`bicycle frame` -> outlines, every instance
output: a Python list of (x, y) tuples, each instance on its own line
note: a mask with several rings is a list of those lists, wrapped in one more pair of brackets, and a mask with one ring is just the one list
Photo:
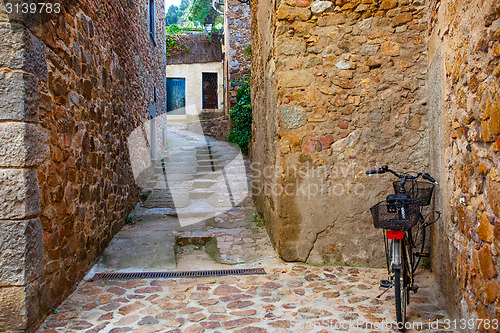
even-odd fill
[[(389, 276), (393, 276), (393, 269), (402, 269), (404, 264), (406, 264), (405, 270), (408, 271), (408, 276), (410, 277), (411, 285), (413, 285), (413, 270), (409, 268), (413, 266), (413, 256), (409, 254), (411, 253), (410, 247), (410, 236), (408, 232), (404, 230), (404, 238), (400, 239), (392, 239), (389, 245), (389, 238), (384, 234), (386, 249), (387, 269), (388, 269)], [(387, 252), (388, 250), (391, 252)]]
[(399, 239), (394, 239), (392, 242), (392, 247), (391, 251), (392, 253), (392, 257), (391, 268), (393, 269), (402, 268), (401, 249), (401, 240)]

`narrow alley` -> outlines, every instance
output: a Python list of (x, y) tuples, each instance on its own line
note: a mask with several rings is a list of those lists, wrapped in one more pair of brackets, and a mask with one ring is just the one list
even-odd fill
[[(284, 262), (277, 257), (261, 220), (257, 214), (248, 191), (251, 185), (250, 165), (231, 144), (214, 140), (181, 128), (171, 127), (168, 132), (169, 148), (164, 159), (150, 183), (153, 188), (145, 201), (139, 204), (132, 213), (133, 219), (118, 233), (85, 280), (71, 296), (47, 319), (37, 332), (225, 332), (294, 332), (379, 331), (396, 332), (394, 313), (394, 296), (391, 291), (378, 298), (383, 291), (378, 282), (386, 275), (385, 269), (323, 266), (324, 267)], [(417, 276), (420, 288), (408, 311), (409, 324), (414, 324), (415, 331), (446, 332), (444, 320), (449, 318), (429, 271), (422, 270)], [(197, 272), (208, 270), (228, 276), (123, 279), (118, 276), (99, 279), (99, 273)], [(264, 269), (253, 274), (237, 270)], [(232, 182), (226, 186), (223, 175)], [(221, 273), (222, 269), (236, 272)]]
[(52, 2), (0, 0), (0, 333), (237, 332), (349, 332), (357, 333), (434, 332), (496, 333), (500, 326), (500, 0), (108, 0), (56, 0)]

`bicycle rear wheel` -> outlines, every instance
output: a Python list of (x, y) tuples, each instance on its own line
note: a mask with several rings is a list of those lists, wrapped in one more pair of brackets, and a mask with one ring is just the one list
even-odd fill
[(407, 288), (403, 282), (404, 278), (403, 279), (404, 274), (400, 268), (395, 268), (394, 271), (394, 282), (393, 280), (395, 291), (395, 301), (396, 315), (397, 327), (401, 332), (405, 332), (406, 314), (406, 308), (408, 300), (407, 297)]
[(408, 232), (411, 236), (411, 243), (413, 260), (412, 269), (413, 273), (416, 271), (421, 260), (421, 256), (417, 255), (420, 253), (424, 253), (425, 247), (426, 233), (424, 225), (424, 219), (421, 213), (419, 213), (419, 218), (417, 224)]

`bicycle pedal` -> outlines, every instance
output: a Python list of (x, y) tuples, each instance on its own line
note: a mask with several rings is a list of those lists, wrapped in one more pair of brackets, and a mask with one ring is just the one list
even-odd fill
[(380, 287), (384, 288), (388, 288), (392, 287), (392, 283), (388, 280), (380, 280)]
[(416, 252), (415, 255), (417, 257), (425, 258), (429, 258), (430, 257), (430, 253)]

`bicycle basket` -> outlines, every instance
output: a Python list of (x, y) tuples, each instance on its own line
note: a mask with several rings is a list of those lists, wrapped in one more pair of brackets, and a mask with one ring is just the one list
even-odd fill
[(417, 223), (419, 215), (419, 201), (414, 199), (406, 203), (388, 203), (387, 201), (383, 201), (370, 208), (375, 228), (379, 228), (397, 230), (413, 228), (412, 227)]
[(396, 194), (406, 194), (410, 196), (410, 197), (419, 201), (420, 206), (427, 206), (430, 204), (435, 184), (428, 182), (423, 182), (412, 180), (407, 180), (402, 188), (399, 180), (393, 183), (394, 190)]

